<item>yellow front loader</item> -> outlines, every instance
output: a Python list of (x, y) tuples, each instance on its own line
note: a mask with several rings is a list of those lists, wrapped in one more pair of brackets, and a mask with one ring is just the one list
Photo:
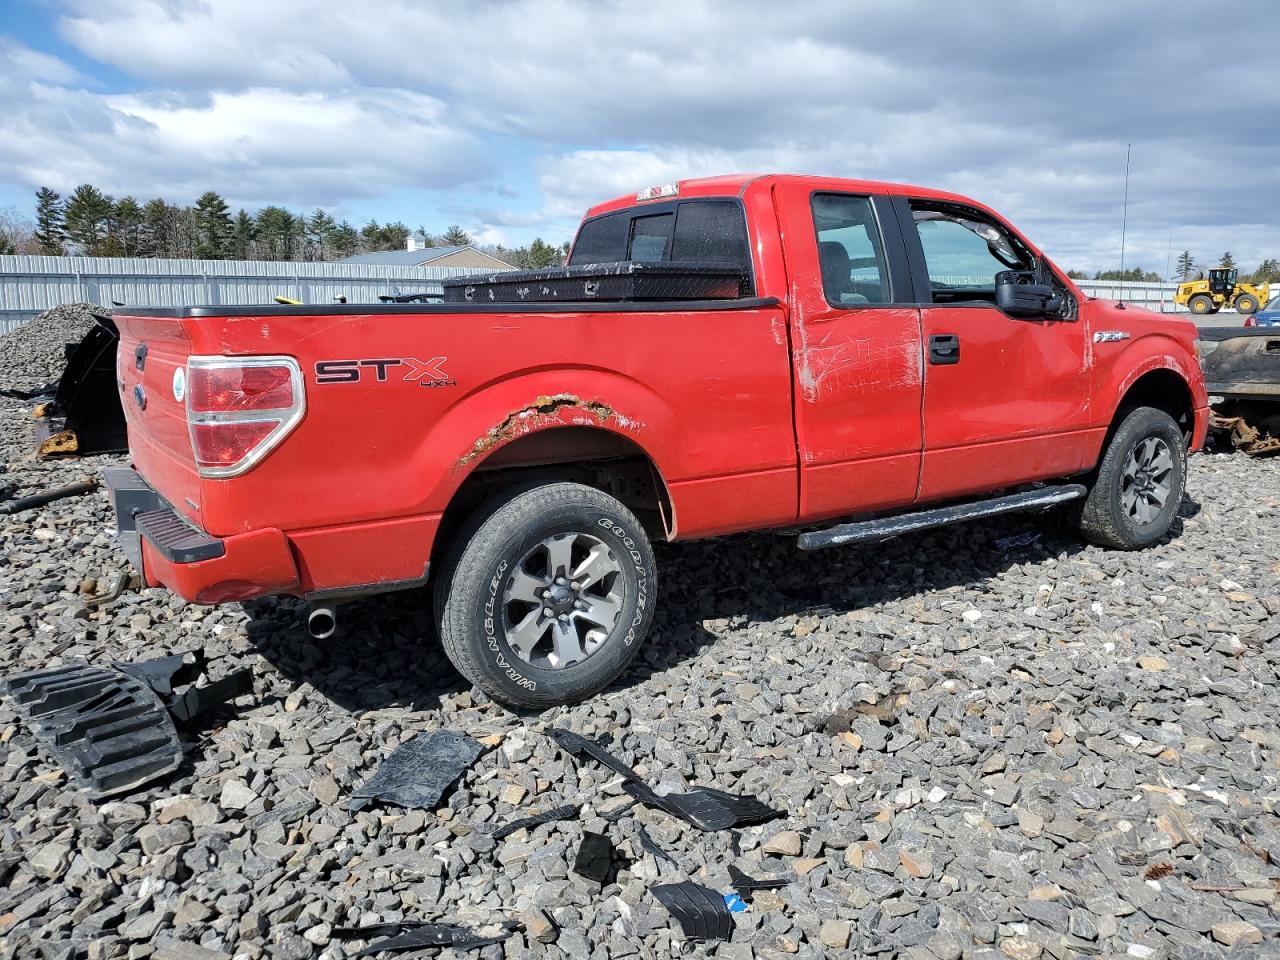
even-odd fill
[(1267, 298), (1268, 284), (1249, 284), (1238, 281), (1238, 270), (1231, 268), (1213, 268), (1208, 271), (1208, 277), (1184, 282), (1180, 284), (1174, 298), (1175, 303), (1187, 306), (1191, 313), (1201, 315), (1216, 313), (1225, 306), (1232, 306), (1241, 314), (1250, 315), (1258, 311)]

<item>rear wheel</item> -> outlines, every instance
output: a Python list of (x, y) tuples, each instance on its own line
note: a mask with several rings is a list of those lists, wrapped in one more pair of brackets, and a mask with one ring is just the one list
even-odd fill
[(524, 488), (481, 507), (458, 534), (436, 587), (437, 612), (443, 649), (460, 672), (495, 700), (514, 707), (537, 708), (579, 701), (599, 691), (622, 672), (638, 652), (651, 620), (655, 584), (653, 551), (639, 522), (618, 500), (596, 489), (575, 483), (552, 483)]
[(1103, 455), (1095, 480), (1084, 502), (1079, 521), (1080, 530), (1086, 539), (1097, 545), (1126, 550), (1140, 549), (1162, 538), (1167, 532), (1180, 504), (1185, 486), (1186, 456), (1184, 440), (1177, 423), (1164, 411), (1148, 407), (1139, 407), (1130, 411), (1124, 418)]
[(1191, 313), (1198, 315), (1205, 315), (1214, 312), (1214, 305), (1211, 297), (1202, 294), (1191, 296), (1188, 305)]
[(1242, 294), (1236, 298), (1234, 305), (1238, 313), (1250, 315), (1258, 311), (1260, 304), (1258, 298), (1250, 294)]

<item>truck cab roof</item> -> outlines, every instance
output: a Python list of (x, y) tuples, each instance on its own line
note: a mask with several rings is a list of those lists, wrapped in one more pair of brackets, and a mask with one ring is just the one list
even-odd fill
[(642, 191), (616, 197), (591, 207), (585, 214), (586, 219), (656, 200), (680, 198), (742, 196), (749, 187), (758, 186), (764, 188), (781, 181), (810, 183), (813, 189), (866, 194), (905, 193), (917, 197), (972, 204), (976, 202), (961, 195), (903, 183), (801, 174), (769, 173), (741, 173), (702, 178), (690, 178), (650, 187)]

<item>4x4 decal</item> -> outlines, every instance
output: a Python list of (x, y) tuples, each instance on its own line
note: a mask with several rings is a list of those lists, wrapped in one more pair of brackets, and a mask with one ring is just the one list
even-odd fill
[(394, 358), (375, 358), (319, 361), (315, 362), (315, 383), (320, 384), (355, 383), (371, 379), (377, 382), (386, 382), (393, 379), (403, 382), (416, 382), (423, 387), (435, 387), (456, 385), (456, 380), (450, 379), (444, 368), (448, 357), (433, 357), (425, 361), (410, 357)]

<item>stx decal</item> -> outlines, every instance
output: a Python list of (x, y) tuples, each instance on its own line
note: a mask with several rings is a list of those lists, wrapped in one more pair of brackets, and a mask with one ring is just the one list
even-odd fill
[(425, 361), (410, 357), (396, 358), (377, 358), (319, 361), (315, 362), (315, 383), (320, 384), (353, 383), (371, 379), (381, 383), (394, 379), (404, 382), (415, 382), (424, 387), (456, 385), (456, 381), (450, 379), (443, 367), (448, 357), (433, 357)]

